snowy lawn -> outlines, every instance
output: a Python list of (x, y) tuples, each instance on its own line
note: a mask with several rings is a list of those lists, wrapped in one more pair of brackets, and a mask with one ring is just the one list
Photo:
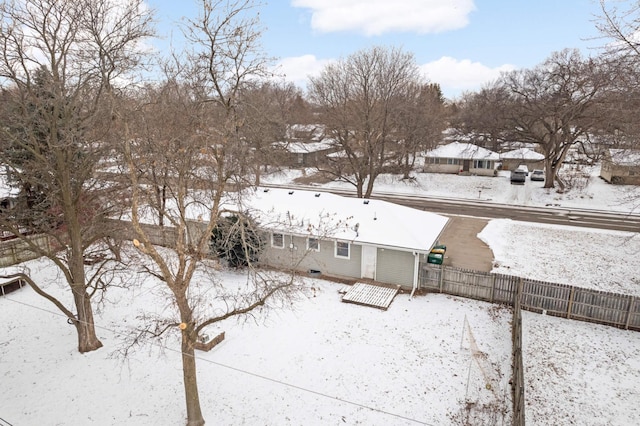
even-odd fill
[(623, 426), (640, 424), (640, 333), (622, 330), (606, 326), (523, 312), (523, 352), (526, 408), (525, 417), (527, 425), (595, 425)]
[[(212, 336), (224, 330), (227, 338), (209, 353), (198, 352), (199, 384), (204, 415), (209, 424), (284, 425), (369, 424), (451, 424), (467, 418), (466, 405), (476, 403), (471, 419), (496, 418), (486, 407), (497, 402), (507, 421), (512, 415), (509, 382), (511, 369), (510, 310), (485, 303), (439, 295), (420, 296), (410, 300), (407, 294), (398, 295), (387, 311), (340, 302), (342, 285), (324, 281), (308, 281), (316, 290), (287, 311), (272, 311), (264, 320), (226, 323), (209, 331)], [(48, 303), (27, 287), (0, 298), (0, 320), (5, 332), (0, 338), (0, 418), (14, 425), (142, 425), (181, 424), (185, 417), (178, 334), (167, 340), (166, 346), (150, 345), (123, 359), (117, 354), (124, 347), (124, 333), (139, 324), (138, 314), (149, 310), (171, 312), (156, 279), (147, 279), (129, 289), (112, 288), (96, 319), (99, 335), (106, 347), (83, 355), (77, 353), (74, 329)], [(46, 261), (27, 262), (32, 276), (37, 279), (54, 278), (57, 274)], [(225, 272), (224, 280), (239, 286), (245, 277)], [(48, 290), (60, 294), (56, 279), (49, 280)]]
[(493, 272), (605, 291), (640, 296), (640, 234), (605, 230), (514, 221), (507, 219), (493, 219), (478, 236), (492, 249), (494, 256), (494, 265)]

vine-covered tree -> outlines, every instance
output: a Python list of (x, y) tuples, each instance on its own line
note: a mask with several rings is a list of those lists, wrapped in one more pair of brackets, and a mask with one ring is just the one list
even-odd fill
[(229, 266), (236, 268), (246, 267), (257, 263), (265, 243), (258, 229), (257, 225), (251, 222), (250, 218), (236, 215), (221, 217), (217, 226), (213, 231), (211, 239), (211, 253), (228, 262)]

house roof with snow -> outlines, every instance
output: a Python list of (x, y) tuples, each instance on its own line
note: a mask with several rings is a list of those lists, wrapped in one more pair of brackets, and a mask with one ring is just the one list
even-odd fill
[(306, 143), (302, 142), (277, 142), (276, 145), (280, 146), (287, 150), (288, 152), (297, 154), (300, 153), (310, 153), (322, 151), (327, 150), (333, 148), (333, 139), (323, 139), (322, 141), (316, 142), (310, 142)]
[(499, 160), (499, 155), (495, 152), (479, 146), (470, 143), (452, 142), (425, 153), (425, 157), (438, 158), (450, 158), (474, 160), (476, 159), (481, 160)]
[(275, 231), (300, 235), (325, 237), (360, 244), (426, 253), (436, 244), (448, 221), (447, 217), (379, 200), (345, 197), (325, 192), (268, 188), (258, 188), (249, 200), (249, 204), (253, 210), (261, 227)]
[(545, 159), (544, 155), (533, 150), (529, 148), (520, 148), (514, 150), (503, 153), (499, 155), (500, 159), (509, 160), (521, 160), (540, 161)]
[(610, 161), (614, 164), (622, 166), (640, 166), (640, 150), (622, 149), (609, 149), (609, 153)]
[(325, 125), (321, 124), (293, 124), (288, 127), (286, 132), (287, 138), (293, 139), (302, 137), (305, 138), (310, 138), (316, 140), (322, 138), (325, 132)]
[(0, 173), (0, 198), (4, 199), (5, 198), (17, 197), (19, 195), (20, 191), (18, 188), (10, 186), (8, 182), (8, 177), (4, 171)]

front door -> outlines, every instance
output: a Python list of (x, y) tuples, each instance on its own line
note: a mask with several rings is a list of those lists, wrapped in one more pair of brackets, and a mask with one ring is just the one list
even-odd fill
[(468, 172), (470, 169), (470, 160), (463, 160), (463, 172)]

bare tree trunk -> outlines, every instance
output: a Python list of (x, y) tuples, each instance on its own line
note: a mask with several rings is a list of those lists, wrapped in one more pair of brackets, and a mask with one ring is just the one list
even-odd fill
[(357, 180), (356, 186), (357, 198), (363, 198), (363, 187), (364, 185), (362, 180), (361, 179), (357, 179)]
[(197, 382), (197, 374), (194, 344), (197, 338), (195, 327), (193, 320), (193, 314), (186, 296), (186, 291), (180, 283), (174, 283), (175, 287), (173, 288), (182, 323), (184, 327), (181, 332), (182, 341), (181, 345), (183, 370), (183, 381), (187, 413), (187, 426), (201, 426), (205, 424), (199, 400), (199, 392)]
[(187, 413), (187, 426), (201, 426), (205, 424), (201, 409), (199, 398), (199, 394), (197, 382), (197, 373), (194, 347), (190, 336), (194, 329), (190, 326), (182, 332), (182, 352), (183, 374), (183, 379), (185, 394)]
[(103, 345), (96, 335), (90, 297), (86, 292), (84, 285), (74, 285), (72, 288), (77, 314), (78, 321), (75, 322), (78, 340), (78, 349), (80, 353), (89, 352), (101, 348)]

